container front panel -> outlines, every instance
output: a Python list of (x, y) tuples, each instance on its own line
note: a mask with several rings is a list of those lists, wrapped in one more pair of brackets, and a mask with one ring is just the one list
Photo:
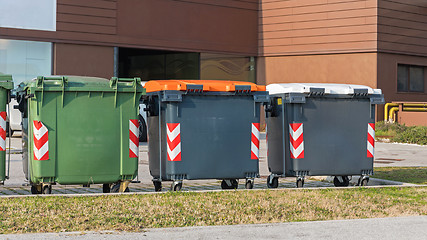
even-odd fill
[[(252, 95), (242, 96), (183, 95), (182, 102), (171, 103), (173, 102), (163, 103), (162, 118), (162, 164), (165, 170), (162, 174), (162, 178), (167, 180), (176, 179), (220, 179), (254, 177), (259, 174), (258, 159), (251, 159), (251, 149), (252, 123), (259, 123), (260, 109), (260, 103), (255, 103)], [(174, 138), (178, 132), (170, 133), (171, 141), (176, 141), (172, 145), (180, 143), (180, 156), (175, 152), (167, 152), (167, 123), (179, 123), (179, 138)], [(150, 162), (157, 152), (152, 152), (150, 147)], [(149, 144), (153, 144), (151, 134)]]
[(367, 158), (367, 141), (368, 123), (374, 123), (375, 116), (374, 111), (375, 108), (371, 106), (369, 99), (347, 99), (325, 98), (307, 98), (305, 104), (289, 104), (285, 105), (286, 124), (284, 133), (286, 137), (285, 143), (289, 143), (290, 135), (290, 131), (289, 124), (296, 123), (302, 123), (304, 153), (300, 157), (295, 159), (291, 157), (290, 151), (287, 151), (286, 158), (286, 174), (291, 176), (298, 175), (360, 175), (364, 171), (371, 171), (373, 168), (373, 158)]
[[(49, 129), (49, 160), (39, 161), (33, 159), (32, 176), (38, 180), (32, 182), (38, 182), (42, 178), (55, 177), (55, 181), (61, 184), (80, 184), (111, 183), (123, 179), (133, 179), (137, 172), (138, 158), (129, 158), (129, 119), (137, 119), (138, 105), (134, 103), (134, 93), (119, 93), (115, 103), (115, 92), (65, 92), (63, 105), (62, 93), (54, 92), (44, 92), (43, 100), (38, 96), (40, 100), (31, 107), (29, 123), (32, 124), (32, 120), (40, 120)], [(33, 145), (29, 146), (33, 151)], [(40, 105), (37, 110), (36, 104)], [(32, 127), (28, 128), (32, 131)]]
[[(0, 160), (0, 182), (4, 181), (6, 176), (6, 138), (2, 139), (0, 139), (1, 143)], [(8, 96), (8, 90), (4, 88), (0, 87), (0, 112), (4, 112), (3, 114), (7, 113), (6, 112), (6, 107)], [(6, 126), (6, 122), (4, 119), (0, 119), (0, 121), (4, 121), (2, 125)], [(1, 130), (6, 131), (6, 128), (5, 128)], [(7, 132), (4, 132), (4, 138), (6, 133)]]

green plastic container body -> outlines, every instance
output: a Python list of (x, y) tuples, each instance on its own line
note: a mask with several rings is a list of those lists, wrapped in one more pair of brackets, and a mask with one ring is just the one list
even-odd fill
[(6, 106), (9, 102), (10, 90), (13, 89), (13, 83), (11, 75), (4, 75), (0, 73), (0, 122), (1, 120), (0, 129), (0, 182), (3, 182), (6, 178), (6, 123)]
[[(113, 78), (109, 80), (100, 78), (84, 77), (38, 77), (37, 79), (27, 83), (24, 89), (27, 99), (27, 124), (23, 124), (24, 130), (28, 135), (28, 143), (22, 144), (28, 146), (28, 168), (29, 180), (33, 183), (86, 184), (112, 183), (125, 180), (131, 180), (136, 177), (138, 168), (138, 157), (130, 157), (130, 121), (138, 119), (140, 98), (146, 91), (141, 85), (139, 78), (129, 79), (123, 79)], [(37, 160), (35, 153), (35, 143), (39, 144), (34, 135), (35, 124), (40, 122), (48, 129), (48, 160)]]

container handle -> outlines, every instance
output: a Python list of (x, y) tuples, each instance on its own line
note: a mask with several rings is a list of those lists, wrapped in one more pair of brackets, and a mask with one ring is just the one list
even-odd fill
[(47, 81), (60, 81), (60, 85), (63, 86), (67, 85), (68, 81), (67, 77), (64, 76), (60, 77), (50, 77), (38, 76), (37, 79), (37, 87), (42, 87), (44, 82)]
[(132, 82), (134, 87), (138, 84), (142, 83), (141, 82), (141, 79), (137, 77), (133, 78), (124, 78), (112, 77), (110, 80), (110, 87), (116, 87), (118, 82)]

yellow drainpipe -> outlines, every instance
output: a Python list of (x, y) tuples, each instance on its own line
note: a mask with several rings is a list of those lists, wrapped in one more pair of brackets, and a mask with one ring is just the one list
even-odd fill
[[(398, 109), (393, 111), (394, 107), (399, 107), (399, 103), (386, 103), (384, 109), (384, 119), (386, 120), (390, 120), (395, 119), (395, 116), (393, 115)], [(427, 103), (400, 103), (402, 104), (404, 108), (403, 110), (406, 111), (426, 111), (423, 109), (427, 107)], [(423, 108), (413, 108), (414, 107), (425, 107)], [(389, 107), (393, 107), (391, 108), (389, 110)], [(410, 107), (412, 108), (408, 108), (409, 107)]]
[(403, 108), (403, 111), (416, 111), (420, 112), (427, 111), (427, 108)]
[(396, 121), (395, 114), (398, 110), (399, 112), (399, 107), (393, 107), (391, 108), (390, 109), (389, 114), (389, 118), (388, 120), (393, 123)]
[[(386, 103), (384, 109), (384, 119), (385, 121), (389, 120), (390, 117), (388, 108), (391, 107), (396, 107), (399, 105), (396, 103)], [(390, 111), (391, 113), (391, 108)]]

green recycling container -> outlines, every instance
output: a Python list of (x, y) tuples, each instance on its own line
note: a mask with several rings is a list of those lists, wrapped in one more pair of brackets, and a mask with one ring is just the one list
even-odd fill
[(125, 191), (130, 181), (136, 177), (138, 168), (138, 127), (139, 101), (145, 90), (142, 86), (139, 78), (113, 78), (109, 80), (101, 78), (69, 76), (70, 77), (39, 77), (25, 84), (21, 84), (17, 98), (21, 112), (23, 112), (23, 136), (24, 164), (27, 168), (26, 176), (32, 185), (31, 189), (32, 193), (51, 193), (51, 185), (57, 183), (65, 185), (77, 184), (87, 186), (91, 184), (103, 184), (103, 192), (111, 192)]
[(11, 75), (5, 75), (0, 72), (0, 183), (3, 183), (6, 178), (6, 130), (7, 132), (6, 123), (7, 114), (6, 111), (6, 106), (10, 100), (10, 90), (13, 89), (13, 83)]

